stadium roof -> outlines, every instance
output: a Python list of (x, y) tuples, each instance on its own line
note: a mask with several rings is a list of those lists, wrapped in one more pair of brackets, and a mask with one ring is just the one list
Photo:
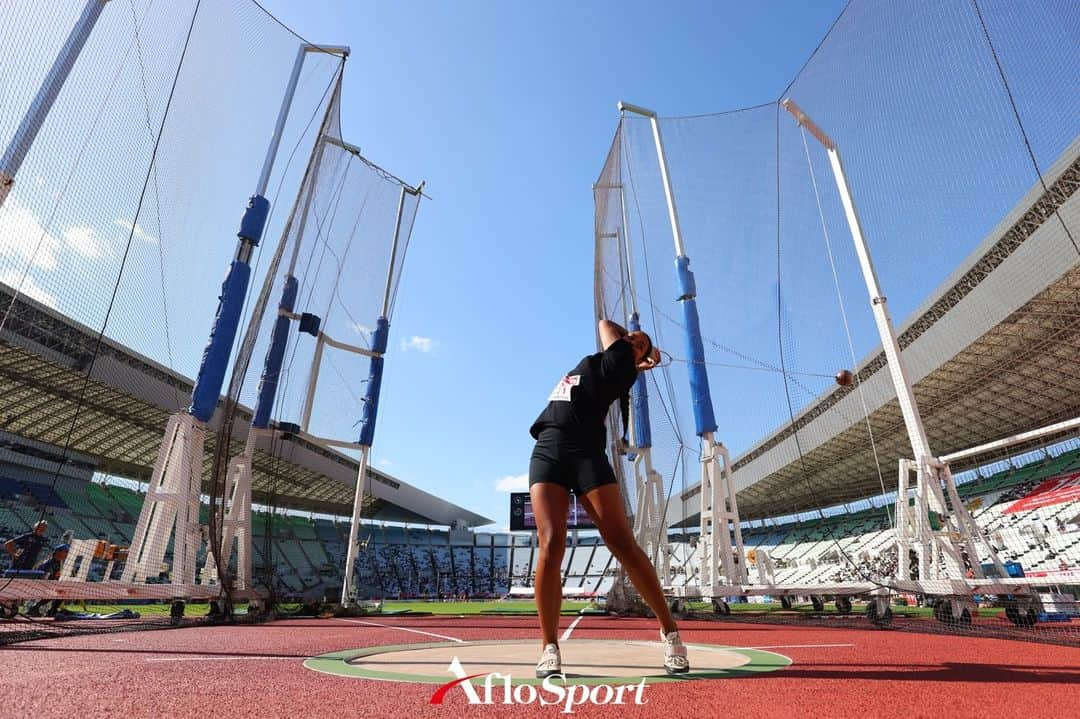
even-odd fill
[[(932, 449), (938, 457), (1080, 415), (1080, 259), (1073, 243), (1080, 239), (1080, 141), (1078, 137), (1044, 175), (1047, 189), (1037, 183), (966, 260), (897, 331)], [(880, 345), (857, 367), (863, 398), (851, 387), (838, 387), (818, 397), (795, 418), (732, 461), (740, 514), (743, 520), (785, 515), (881, 494), (878, 469), (888, 490), (896, 489), (898, 458), (910, 458), (912, 452)], [(700, 484), (681, 494), (682, 523), (696, 522)], [(879, 463), (877, 468), (860, 401), (865, 398)], [(1061, 439), (1051, 437), (1010, 449), (1013, 454)], [(954, 472), (970, 468), (986, 459), (975, 458), (952, 464)]]
[[(104, 337), (88, 381), (85, 374), (99, 333), (22, 294), (15, 301), (0, 338), (0, 431), (57, 447), (64, 447), (70, 430), (70, 449), (93, 460), (100, 472), (148, 482), (168, 416), (188, 403), (193, 381)], [(253, 502), (267, 504), (276, 488), (276, 507), (341, 515), (351, 514), (359, 463), (351, 457), (294, 436), (256, 447), (253, 477)], [(493, 521), (418, 489), (373, 468), (368, 469), (369, 483), (362, 516), (376, 520), (444, 525), (460, 520), (468, 527), (489, 524)], [(239, 407), (234, 426), (235, 445), (242, 448), (252, 414), (250, 408)], [(204, 478), (209, 476), (216, 436), (208, 432), (204, 456)], [(13, 297), (12, 288), (0, 283), (0, 306), (6, 311)], [(211, 421), (211, 429), (218, 429), (220, 412)]]

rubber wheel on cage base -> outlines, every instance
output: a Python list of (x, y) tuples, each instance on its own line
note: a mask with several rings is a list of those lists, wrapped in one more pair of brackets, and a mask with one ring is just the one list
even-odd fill
[(836, 598), (835, 603), (836, 609), (839, 614), (844, 615), (850, 614), (852, 607), (850, 597), (842, 596)]
[(780, 602), (783, 609), (788, 610), (792, 609), (792, 601), (790, 597), (786, 595), (782, 595), (780, 598)]
[(891, 625), (893, 618), (893, 613), (890, 607), (886, 606), (883, 612), (879, 614), (876, 601), (871, 600), (867, 605), (866, 610), (866, 614), (871, 623), (876, 627), (880, 629), (884, 629)]
[(810, 598), (814, 610), (818, 612), (824, 611), (825, 607), (824, 601), (822, 597), (816, 595), (812, 595)]
[(730, 605), (725, 600), (713, 598), (712, 602), (714, 614), (718, 616), (729, 616), (731, 613)]
[(1021, 624), (1021, 619), (1019, 609), (1017, 604), (1015, 601), (1011, 601), (1005, 604), (1004, 611), (1005, 615), (1009, 621), (1015, 625), (1020, 626)]
[(1034, 626), (1038, 620), (1038, 615), (1034, 608), (1029, 607), (1025, 610), (1021, 610), (1017, 602), (1013, 600), (1005, 604), (1005, 615), (1015, 626), (1028, 628)]

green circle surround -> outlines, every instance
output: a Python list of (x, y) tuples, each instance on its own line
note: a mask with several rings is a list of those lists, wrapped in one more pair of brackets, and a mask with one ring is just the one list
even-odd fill
[[(454, 679), (448, 674), (434, 675), (410, 674), (375, 670), (351, 664), (352, 660), (372, 655), (444, 647), (477, 646), (521, 643), (522, 639), (463, 642), (443, 642), (391, 645), (342, 650), (308, 658), (303, 663), (304, 668), (342, 677), (442, 685)], [(679, 676), (665, 674), (613, 677), (567, 677), (565, 685), (636, 684), (644, 679), (651, 683), (659, 683), (754, 676), (786, 668), (792, 663), (791, 659), (781, 654), (755, 649), (745, 649), (719, 645), (687, 644), (687, 647), (708, 650), (722, 649), (749, 658), (749, 663), (731, 669), (703, 671), (692, 671), (689, 675)], [(512, 685), (526, 684), (539, 685), (544, 681), (533, 677), (513, 677)], [(575, 640), (575, 643), (596, 642), (609, 643), (613, 640)], [(470, 680), (473, 685), (483, 685), (483, 676)]]

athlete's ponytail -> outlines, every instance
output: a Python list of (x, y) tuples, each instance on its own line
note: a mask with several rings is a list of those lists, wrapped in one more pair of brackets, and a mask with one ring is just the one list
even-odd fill
[(629, 410), (630, 406), (630, 392), (628, 391), (619, 398), (619, 405), (621, 414), (623, 429), (622, 438), (624, 446), (629, 444), (628, 436), (629, 434), (630, 414)]

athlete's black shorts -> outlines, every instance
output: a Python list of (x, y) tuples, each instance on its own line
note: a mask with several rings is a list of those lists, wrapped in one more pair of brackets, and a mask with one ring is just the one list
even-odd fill
[(529, 471), (529, 486), (543, 482), (555, 483), (580, 496), (599, 486), (618, 483), (605, 453), (601, 450), (581, 446), (575, 438), (555, 428), (546, 428), (541, 433), (531, 456)]

